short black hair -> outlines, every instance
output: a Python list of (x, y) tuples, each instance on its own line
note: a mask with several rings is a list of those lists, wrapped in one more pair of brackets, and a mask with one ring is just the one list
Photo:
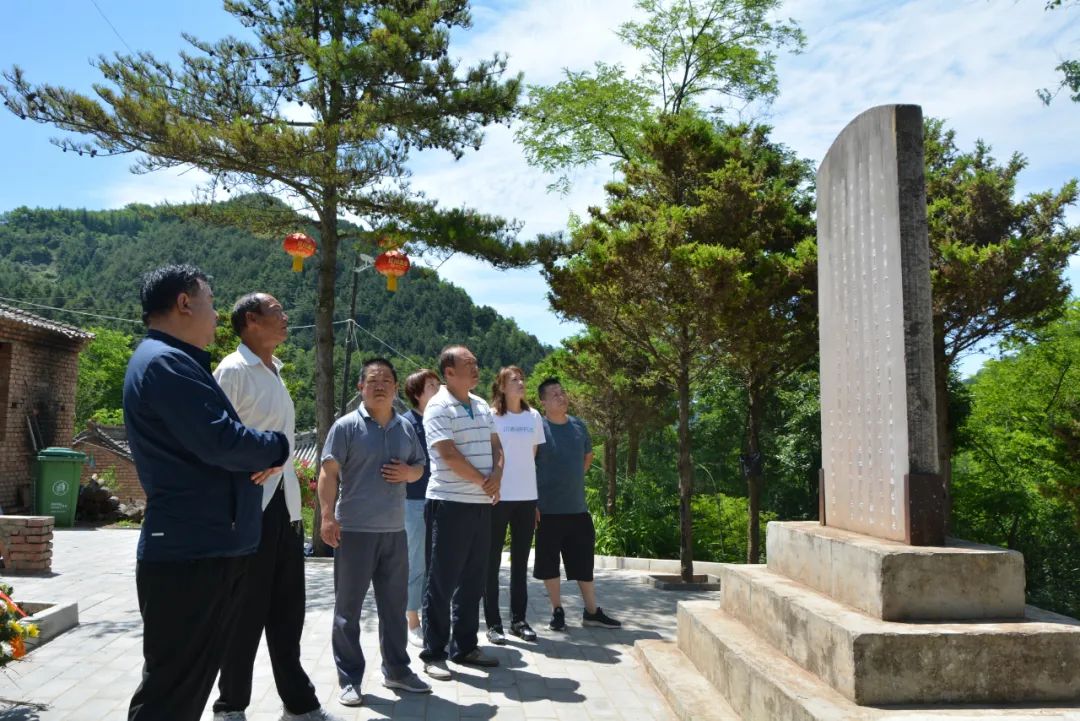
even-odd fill
[(362, 382), (365, 377), (367, 368), (374, 365), (382, 365), (389, 369), (391, 373), (395, 383), (397, 383), (398, 379), (396, 371), (393, 365), (388, 359), (381, 357), (374, 357), (364, 361), (360, 370), (359, 382)]
[(254, 292), (243, 295), (239, 298), (234, 305), (232, 310), (230, 319), (232, 328), (235, 334), (239, 337), (247, 325), (246, 313), (250, 312), (258, 314), (262, 314), (261, 298), (264, 294), (260, 292)]
[(561, 381), (556, 377), (552, 376), (545, 379), (539, 384), (537, 394), (541, 401), (543, 400), (547, 388), (553, 385), (561, 385)]
[(199, 291), (199, 281), (209, 284), (208, 276), (198, 268), (189, 264), (173, 264), (157, 268), (146, 273), (142, 278), (140, 297), (142, 308), (142, 318), (145, 325), (151, 317), (167, 313), (175, 303), (178, 296), (182, 293), (193, 295)]
[(456, 367), (457, 351), (460, 349), (466, 349), (466, 346), (459, 344), (454, 344), (445, 347), (441, 352), (439, 358), (439, 371), (445, 380), (446, 374), (446, 369)]

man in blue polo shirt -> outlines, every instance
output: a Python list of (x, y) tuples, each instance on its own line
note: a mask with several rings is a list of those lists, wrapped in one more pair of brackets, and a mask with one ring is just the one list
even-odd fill
[(243, 425), (229, 400), (210, 374), (210, 356), (204, 349), (214, 341), (217, 317), (207, 276), (191, 265), (173, 265), (146, 274), (141, 291), (143, 319), (150, 330), (129, 361), (124, 383), (123, 408), (129, 443), (147, 504), (137, 550), (136, 586), (143, 623), (143, 680), (130, 702), (128, 721), (196, 721), (204, 710), (238, 607), (239, 589), (247, 561), (259, 545), (262, 516), (262, 482), (276, 475), (290, 454), (289, 443), (284, 433), (254, 430)]

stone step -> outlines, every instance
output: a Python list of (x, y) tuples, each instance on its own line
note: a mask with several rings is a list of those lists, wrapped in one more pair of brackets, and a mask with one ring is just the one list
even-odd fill
[(666, 698), (679, 721), (740, 721), (740, 717), (696, 668), (674, 642), (657, 639), (639, 640), (635, 645), (635, 651), (650, 676), (662, 694)]
[(737, 620), (718, 608), (716, 602), (680, 602), (678, 624), (679, 648), (716, 690), (716, 699), (723, 699), (745, 721), (975, 721), (983, 719), (1007, 719), (1011, 721), (1080, 721), (1080, 704), (1028, 705), (952, 705), (931, 704), (884, 707), (859, 706), (789, 659)]
[[(866, 615), (761, 566), (727, 565), (721, 570), (721, 608), (797, 664), (815, 674), (846, 697), (861, 705), (917, 703), (998, 703), (1080, 701), (1080, 622), (1029, 606), (1027, 619), (990, 622), (900, 623), (880, 620)], [(693, 615), (697, 607), (688, 607), (683, 613)]]
[(944, 547), (918, 547), (825, 526), (812, 522), (771, 522), (767, 528), (767, 556), (769, 569), (877, 618), (896, 621), (1025, 618), (1025, 581), (1023, 556), (1015, 551), (950, 538)]

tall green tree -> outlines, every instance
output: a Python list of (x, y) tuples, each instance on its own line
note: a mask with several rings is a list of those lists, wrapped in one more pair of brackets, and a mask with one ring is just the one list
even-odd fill
[(597, 61), (592, 70), (564, 70), (564, 79), (552, 86), (529, 86), (517, 137), (530, 163), (558, 176), (551, 188), (566, 192), (573, 169), (603, 161), (628, 162), (641, 147), (640, 138), (649, 120), (693, 107), (719, 118), (727, 102), (771, 101), (779, 89), (775, 67), (776, 51), (784, 47), (799, 52), (806, 40), (794, 21), (773, 21), (782, 0), (637, 0), (636, 7), (645, 14), (642, 21), (624, 23), (617, 32), (621, 40), (644, 55), (643, 67), (634, 75), (621, 66)]
[(1004, 358), (989, 361), (970, 383), (972, 410), (961, 428), (955, 469), (953, 521), (956, 531), (973, 540), (1001, 545), (1024, 552), (1029, 594), (1034, 602), (1074, 616), (1080, 611), (1080, 587), (1076, 583), (1076, 570), (1080, 565), (1080, 458), (1076, 453), (1075, 438), (1065, 430), (1080, 427), (1080, 304), (1073, 302), (1062, 318), (1026, 338), (1007, 344)]
[[(6, 72), (0, 90), (8, 108), (19, 116), (89, 138), (60, 140), (63, 148), (88, 155), (137, 153), (136, 172), (179, 166), (197, 166), (212, 175), (214, 187), (255, 189), (288, 196), (314, 217), (320, 244), (315, 321), (317, 426), (320, 443), (334, 419), (333, 329), (340, 215), (345, 211), (413, 240), (446, 246), (508, 265), (528, 261), (526, 251), (512, 242), (513, 227), (505, 221), (462, 209), (442, 210), (409, 187), (407, 163), (412, 150), (442, 149), (457, 157), (481, 144), (485, 125), (510, 119), (518, 98), (520, 77), (504, 78), (506, 59), (498, 55), (465, 68), (449, 58), (450, 35), (471, 25), (467, 0), (225, 0), (225, 9), (247, 29), (243, 37), (229, 36), (212, 43), (185, 34), (190, 46), (175, 67), (147, 52), (98, 58), (94, 63), (103, 76), (93, 97), (55, 85), (33, 85), (18, 66)], [(298, 223), (296, 215), (287, 210), (284, 222)]]
[(1068, 181), (1060, 190), (1035, 193), (1021, 199), (1016, 199), (1016, 180), (1027, 163), (1023, 156), (1016, 152), (1003, 164), (992, 156), (990, 147), (980, 140), (971, 151), (961, 151), (956, 145), (955, 132), (946, 128), (943, 120), (927, 119), (924, 128), (927, 202), (931, 259), (939, 465), (948, 488), (953, 449), (953, 424), (950, 420), (948, 381), (959, 358), (990, 340), (1009, 337), (1043, 325), (1060, 316), (1070, 291), (1064, 273), (1070, 257), (1080, 250), (1080, 228), (1067, 226), (1065, 212), (1077, 199), (1077, 180)]
[(79, 355), (75, 407), (75, 428), (81, 428), (96, 412), (105, 411), (114, 415), (122, 410), (123, 383), (127, 364), (133, 351), (134, 338), (126, 333), (102, 327), (89, 328), (95, 337)]
[[(590, 209), (590, 220), (574, 231), (574, 245), (582, 250), (566, 264), (544, 261), (552, 306), (563, 315), (586, 323), (636, 349), (675, 391), (677, 406), (681, 576), (689, 581), (693, 574), (691, 385), (703, 369), (720, 359), (742, 374), (749, 413), (745, 434), (747, 452), (760, 452), (760, 397), (785, 361), (812, 352), (815, 331), (813, 297), (816, 257), (811, 216), (810, 171), (807, 165), (768, 140), (766, 128), (718, 127), (694, 113), (666, 116), (646, 129), (639, 158), (620, 165), (625, 181), (609, 183), (606, 209)], [(760, 479), (750, 479), (751, 502), (760, 496)]]

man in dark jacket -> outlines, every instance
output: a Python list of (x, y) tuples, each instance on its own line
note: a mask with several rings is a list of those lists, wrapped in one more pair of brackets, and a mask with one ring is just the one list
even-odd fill
[(238, 589), (248, 558), (259, 545), (262, 515), (260, 483), (279, 472), (291, 449), (283, 433), (257, 431), (243, 425), (229, 400), (210, 374), (210, 356), (204, 349), (213, 342), (217, 319), (207, 277), (195, 267), (183, 265), (162, 267), (145, 275), (141, 292), (143, 319), (149, 330), (131, 358), (125, 375), (123, 405), (129, 443), (148, 503), (137, 550), (136, 585), (144, 629), (144, 676), (129, 705), (129, 721), (196, 720), (201, 716), (220, 665), (225, 642), (237, 611)]

